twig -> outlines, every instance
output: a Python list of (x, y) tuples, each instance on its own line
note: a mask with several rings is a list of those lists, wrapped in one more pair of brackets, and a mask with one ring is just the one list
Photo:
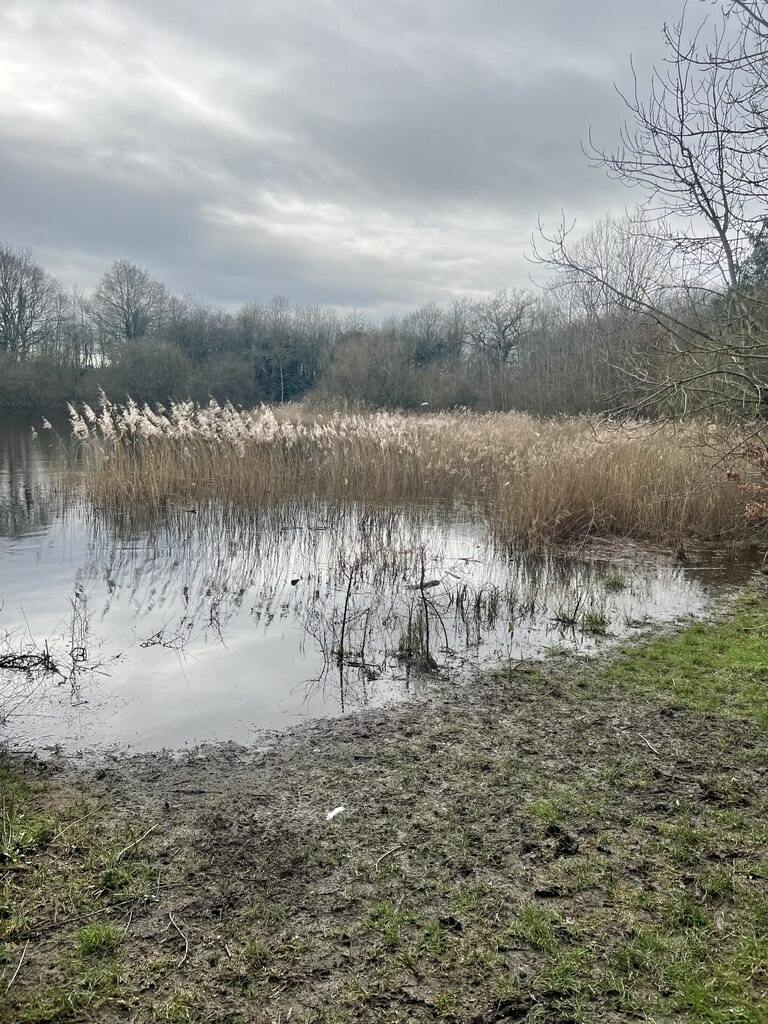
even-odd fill
[(131, 843), (119, 852), (114, 863), (118, 863), (125, 854), (141, 842), (158, 827), (157, 822), (147, 830), (137, 839)]
[(375, 863), (375, 869), (378, 870), (380, 864), (384, 859), (402, 848), (402, 844), (398, 844), (381, 855)]
[(71, 828), (97, 813), (102, 808), (97, 808), (70, 822), (55, 835), (51, 841), (51, 845), (61, 838), (61, 836)]
[[(75, 914), (58, 922), (60, 924), (65, 924), (75, 920), (79, 922), (89, 920), (104, 913), (103, 907), (86, 914)], [(110, 905), (108, 913), (114, 910), (119, 910), (125, 907), (130, 907), (138, 901), (134, 898), (132, 898)], [(104, 889), (98, 891), (97, 896), (102, 894)]]
[(178, 965), (179, 969), (184, 964), (187, 959), (189, 947), (189, 942), (187, 937), (177, 924), (171, 912), (169, 910), (169, 920), (184, 942), (185, 946), (184, 954)]
[(660, 752), (650, 742), (646, 737), (641, 734), (640, 735), (641, 738), (652, 751), (659, 756), (662, 756)]
[(210, 789), (197, 789), (175, 788), (171, 790), (171, 792), (189, 795), (198, 795), (219, 794), (223, 792), (223, 790), (217, 789), (218, 790)]
[(24, 960), (30, 941), (28, 938), (23, 950), (18, 964), (6, 988), (6, 995), (16, 979), (18, 975)]

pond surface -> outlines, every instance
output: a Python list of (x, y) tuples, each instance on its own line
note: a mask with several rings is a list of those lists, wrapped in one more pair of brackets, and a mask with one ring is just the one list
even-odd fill
[(468, 685), (477, 666), (513, 663), (565, 650), (589, 650), (635, 633), (643, 627), (705, 612), (718, 585), (748, 578), (749, 564), (683, 564), (639, 548), (625, 549), (622, 556), (595, 555), (593, 548), (572, 556), (527, 557), (499, 548), (483, 522), (469, 509), (336, 507), (301, 501), (248, 513), (219, 508), (175, 508), (161, 520), (114, 511), (96, 512), (83, 502), (58, 500), (50, 487), (59, 449), (47, 431), (33, 439), (32, 422), (0, 421), (0, 663), (16, 666), (0, 670), (0, 738), (18, 750), (153, 750), (220, 741), (252, 742), (266, 730), (279, 730), (301, 721), (417, 697), (434, 687), (435, 674), (448, 671), (455, 685)]

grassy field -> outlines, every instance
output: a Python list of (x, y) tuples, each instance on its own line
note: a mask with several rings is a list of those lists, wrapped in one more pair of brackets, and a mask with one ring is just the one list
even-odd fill
[(186, 758), (142, 757), (90, 769), (7, 761), (2, 770), (0, 1017), (4, 1022), (145, 1021), (460, 1022), (693, 1022), (763, 1024), (768, 997), (768, 696), (768, 596), (752, 591), (719, 623), (693, 626), (599, 662), (560, 657), (491, 675), (433, 702), (319, 724), (261, 753), (225, 748)]
[(650, 538), (673, 544), (691, 538), (742, 539), (755, 531), (745, 516), (746, 496), (726, 474), (734, 466), (748, 479), (750, 467), (735, 455), (723, 461), (724, 444), (719, 444), (713, 424), (666, 425), (627, 422), (621, 428), (580, 418), (540, 421), (520, 413), (480, 415), (467, 412), (432, 415), (322, 413), (296, 405), (239, 412), (230, 407), (178, 404), (162, 414), (135, 406), (116, 407), (107, 403), (98, 414), (87, 407), (73, 414), (73, 427), (85, 450), (87, 494), (98, 507), (165, 509), (169, 504), (196, 507), (207, 502), (227, 501), (247, 507), (296, 497), (365, 502), (381, 505), (456, 500), (476, 507), (503, 540), (529, 544), (578, 539), (590, 534)]

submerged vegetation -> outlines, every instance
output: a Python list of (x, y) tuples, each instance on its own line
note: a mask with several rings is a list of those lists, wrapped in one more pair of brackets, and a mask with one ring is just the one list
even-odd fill
[(73, 430), (83, 446), (87, 495), (98, 506), (163, 510), (172, 505), (199, 507), (218, 501), (249, 507), (301, 498), (386, 505), (441, 501), (463, 503), (484, 515), (502, 541), (532, 544), (584, 538), (589, 535), (615, 535), (675, 542), (691, 537), (739, 540), (749, 535), (743, 496), (728, 475), (710, 425), (596, 424), (582, 417), (543, 422), (521, 413), (493, 414), (458, 413), (424, 414), (313, 412), (298, 405), (240, 411), (230, 405), (181, 403), (157, 411), (131, 402), (121, 407), (104, 400), (100, 411), (72, 409)]
[[(68, 750), (125, 742), (141, 749), (223, 738), (248, 743), (260, 728), (280, 728), (289, 721), (410, 699), (433, 685), (429, 676), (449, 674), (460, 686), (472, 672), (501, 660), (509, 666), (559, 647), (574, 652), (619, 642), (647, 624), (704, 612), (711, 600), (706, 587), (747, 577), (749, 558), (724, 550), (706, 555), (706, 572), (695, 552), (686, 564), (632, 542), (544, 545), (551, 535), (529, 532), (517, 546), (497, 514), (499, 501), (533, 502), (524, 485), (504, 486), (516, 460), (544, 463), (548, 433), (592, 446), (626, 474), (610, 446), (633, 448), (621, 434), (595, 438), (586, 421), (541, 424), (524, 416), (314, 414), (297, 406), (238, 413), (229, 407), (173, 407), (169, 413), (106, 405), (74, 417), (78, 436), (64, 508), (52, 500), (42, 554), (35, 538), (42, 519), (23, 476), (9, 490), (8, 523), (31, 534), (17, 545), (16, 577), (4, 586), (5, 609), (0, 624), (0, 711), (14, 745), (37, 750), (49, 742)], [(46, 431), (36, 442), (24, 436), (33, 456), (59, 466), (58, 445)], [(14, 617), (34, 590), (39, 604), (23, 622)], [(737, 484), (724, 481), (738, 518), (743, 497)], [(553, 454), (552, 475), (570, 479)], [(47, 500), (41, 471), (39, 504)], [(424, 473), (425, 456), (439, 463)], [(580, 454), (582, 477), (591, 460)]]

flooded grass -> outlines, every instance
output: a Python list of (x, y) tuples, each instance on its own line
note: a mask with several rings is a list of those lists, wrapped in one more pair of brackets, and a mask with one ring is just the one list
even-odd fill
[(459, 502), (474, 507), (502, 542), (525, 545), (578, 540), (590, 535), (635, 537), (673, 542), (694, 538), (743, 539), (751, 528), (744, 515), (745, 496), (726, 476), (730, 463), (723, 463), (710, 426), (625, 423), (620, 429), (579, 418), (541, 421), (520, 413), (481, 415), (465, 412), (434, 415), (311, 413), (300, 407), (238, 411), (230, 406), (179, 404), (161, 412), (132, 404), (117, 407), (106, 401), (100, 411), (72, 409), (73, 429), (83, 448), (87, 495), (98, 507), (164, 509), (173, 505), (196, 510), (211, 502), (226, 502), (250, 508), (297, 497), (378, 505)]
[(501, 671), (438, 703), (376, 711), (341, 722), (319, 724), (263, 754), (225, 748), (186, 758), (144, 757), (82, 772), (11, 760), (2, 770), (2, 846), (0, 850), (0, 1020), (14, 1022), (266, 1020), (326, 1024), (515, 1020), (533, 1024), (651, 1021), (763, 1024), (768, 988), (768, 845), (765, 664), (768, 600), (754, 591), (719, 622), (658, 639), (605, 662), (558, 660), (510, 679)]

